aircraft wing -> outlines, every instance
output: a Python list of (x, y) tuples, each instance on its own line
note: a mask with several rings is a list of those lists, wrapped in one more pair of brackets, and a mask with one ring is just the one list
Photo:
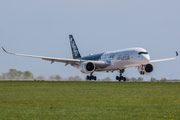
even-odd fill
[[(13, 53), (7, 52), (2, 46), (2, 48), (6, 53), (14, 55), (22, 56), (35, 58), (39, 58), (44, 60), (51, 61), (51, 64), (55, 62), (59, 62), (64, 63), (67, 65), (69, 64), (74, 65), (72, 64), (77, 65), (79, 66), (82, 62), (84, 62), (88, 60), (74, 59), (60, 58), (49, 57), (41, 56), (30, 55), (22, 54)], [(87, 62), (92, 62), (97, 66), (95, 67), (102, 68), (106, 67), (110, 65), (111, 64), (104, 61), (89, 61)]]
[(2, 48), (6, 53), (14, 55), (22, 56), (36, 58), (40, 58), (44, 60), (51, 61), (51, 65), (53, 62), (60, 62), (68, 64), (74, 64), (82, 62), (81, 60), (77, 59), (73, 59), (59, 58), (50, 57), (40, 56), (31, 55), (21, 54), (7, 52), (2, 46)]
[(179, 56), (177, 50), (176, 52), (176, 57), (172, 58), (162, 59), (154, 60), (150, 60), (150, 63), (157, 62), (166, 61), (175, 59)]

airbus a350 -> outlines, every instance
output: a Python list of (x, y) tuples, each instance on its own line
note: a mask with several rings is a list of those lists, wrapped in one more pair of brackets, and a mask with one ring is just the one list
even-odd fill
[(178, 52), (176, 52), (176, 57), (164, 59), (154, 60), (150, 60), (150, 57), (147, 51), (143, 48), (137, 47), (118, 50), (100, 53), (98, 54), (91, 54), (87, 56), (83, 57), (82, 58), (80, 53), (73, 37), (73, 35), (69, 35), (69, 37), (72, 53), (73, 59), (60, 58), (50, 57), (40, 56), (21, 54), (7, 52), (2, 46), (2, 48), (5, 52), (9, 54), (23, 56), (36, 58), (40, 58), (44, 60), (51, 61), (51, 64), (55, 62), (58, 62), (65, 63), (65, 66), (70, 64), (72, 66), (78, 69), (83, 73), (88, 74), (86, 78), (88, 80), (97, 80), (96, 76), (92, 76), (94, 72), (110, 72), (119, 71), (120, 75), (116, 76), (116, 80), (122, 81), (120, 80), (126, 81), (126, 77), (121, 76), (125, 71), (126, 68), (132, 67), (136, 67), (138, 68), (138, 72), (142, 75), (147, 75), (152, 73), (154, 68), (152, 64), (150, 63), (157, 62), (171, 60), (176, 59), (178, 56)]

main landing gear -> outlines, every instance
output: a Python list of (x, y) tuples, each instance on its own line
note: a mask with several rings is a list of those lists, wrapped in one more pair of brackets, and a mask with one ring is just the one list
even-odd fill
[(122, 73), (124, 73), (125, 70), (123, 69), (118, 71), (120, 72), (120, 77), (118, 76), (116, 76), (116, 80), (122, 81), (120, 80), (126, 81), (126, 77), (124, 77), (123, 78)]
[(91, 75), (94, 73), (90, 73), (90, 77), (88, 74), (86, 78), (88, 80), (96, 80), (97, 79), (96, 76)]

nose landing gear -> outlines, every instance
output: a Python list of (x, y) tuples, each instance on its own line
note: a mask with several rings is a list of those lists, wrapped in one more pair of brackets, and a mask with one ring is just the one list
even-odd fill
[(98, 77), (91, 75), (94, 73), (90, 73), (90, 77), (88, 74), (86, 78), (88, 80), (96, 80), (97, 78)]
[(120, 80), (126, 81), (126, 77), (124, 77), (123, 78), (122, 73), (124, 73), (125, 70), (123, 69), (118, 71), (120, 72), (120, 77), (118, 76), (116, 76), (116, 80), (122, 81)]

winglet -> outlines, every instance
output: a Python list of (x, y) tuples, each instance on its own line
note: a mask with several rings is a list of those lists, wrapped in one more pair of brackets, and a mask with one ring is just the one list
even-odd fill
[(6, 53), (15, 55), (15, 54), (8, 52), (2, 47), (2, 48)]
[(179, 55), (177, 51), (176, 52), (176, 57), (180, 56)]
[(6, 53), (10, 53), (8, 52), (2, 47), (2, 48)]

